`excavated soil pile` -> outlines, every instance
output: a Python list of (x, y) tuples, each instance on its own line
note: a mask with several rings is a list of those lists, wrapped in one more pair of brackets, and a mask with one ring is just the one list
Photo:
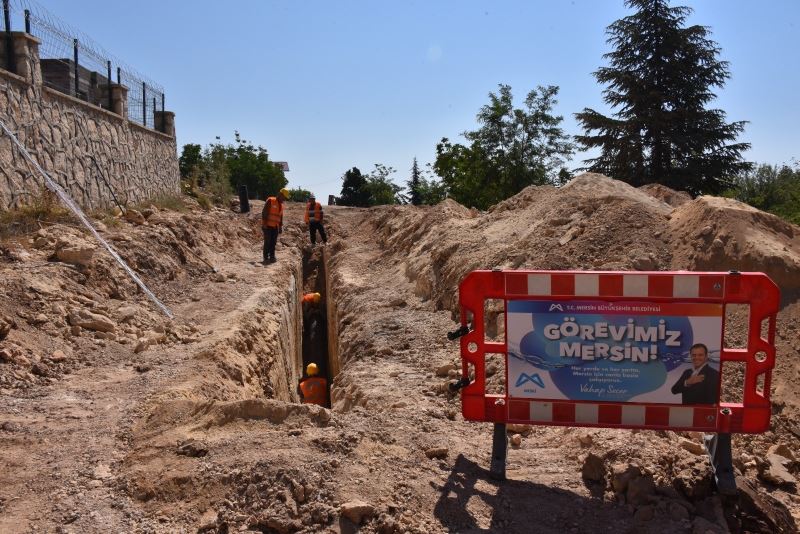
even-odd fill
[[(145, 225), (124, 223), (103, 230), (177, 316), (172, 322), (159, 315), (103, 254), (85, 258), (92, 245), (81, 229), (61, 224), (4, 246), (0, 270), (0, 531), (111, 532), (412, 532), (596, 532), (598, 524), (620, 532), (795, 532), (800, 509), (795, 477), (798, 472), (798, 381), (800, 305), (797, 301), (798, 228), (731, 201), (707, 197), (691, 200), (663, 188), (636, 189), (603, 176), (586, 174), (562, 188), (532, 187), (482, 213), (448, 200), (433, 207), (324, 208), (329, 244), (311, 249), (302, 224), (302, 206), (288, 203), (276, 264), (262, 267), (257, 212), (249, 216), (218, 210), (207, 214), (194, 207), (184, 214), (153, 209)], [(772, 383), (775, 412), (770, 433), (736, 439), (734, 455), (742, 495), (729, 501), (714, 494), (711, 470), (697, 434), (512, 426), (507, 482), (493, 482), (487, 477), (493, 427), (462, 420), (459, 397), (447, 389), (460, 373), (459, 347), (444, 335), (456, 327), (458, 283), (470, 270), (495, 268), (668, 270), (672, 269), (747, 270), (758, 266), (781, 284), (786, 296), (778, 320), (778, 362)], [(300, 294), (324, 289), (332, 409), (298, 404), (295, 389), (306, 356)], [(487, 366), (491, 387), (500, 392), (506, 385), (501, 359)], [(747, 317), (733, 314), (730, 324), (743, 325)], [(220, 268), (214, 274), (194, 254)]]

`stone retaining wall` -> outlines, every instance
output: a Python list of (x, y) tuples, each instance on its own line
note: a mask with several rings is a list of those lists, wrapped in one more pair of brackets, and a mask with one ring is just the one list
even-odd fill
[[(114, 206), (112, 190), (121, 203), (136, 204), (162, 194), (173, 194), (179, 192), (179, 172), (175, 137), (137, 125), (122, 116), (43, 86), (39, 70), (37, 46), (26, 51), (28, 62), (33, 68), (16, 75), (0, 68), (0, 118), (50, 176), (66, 189), (83, 208), (93, 209)], [(44, 180), (27, 163), (8, 137), (0, 133), (0, 210), (26, 205), (41, 195)]]

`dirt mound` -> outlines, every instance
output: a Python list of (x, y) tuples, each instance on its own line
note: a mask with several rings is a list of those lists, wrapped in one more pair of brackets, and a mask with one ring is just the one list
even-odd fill
[(590, 195), (596, 198), (612, 197), (629, 199), (648, 206), (660, 214), (668, 214), (671, 210), (671, 205), (649, 194), (631, 186), (621, 181), (615, 180), (604, 175), (595, 173), (583, 173), (573, 179), (562, 188), (566, 192), (579, 192)]
[(647, 184), (647, 185), (639, 187), (640, 190), (650, 195), (659, 200), (668, 204), (673, 207), (677, 207), (691, 201), (692, 199), (691, 195), (683, 191), (676, 191), (670, 188), (660, 184)]
[(669, 224), (673, 255), (672, 269), (722, 271), (733, 270), (766, 272), (784, 292), (797, 292), (800, 288), (800, 228), (772, 215), (735, 200), (717, 197), (702, 196), (677, 208), (673, 213)]

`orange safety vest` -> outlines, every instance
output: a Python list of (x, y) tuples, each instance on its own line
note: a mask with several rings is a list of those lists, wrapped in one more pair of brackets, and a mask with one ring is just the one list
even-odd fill
[(303, 403), (311, 403), (323, 406), (327, 405), (327, 379), (317, 376), (312, 376), (301, 380), (299, 386), (303, 396)]
[(262, 228), (276, 228), (282, 225), (283, 204), (278, 201), (276, 197), (269, 197), (266, 201), (262, 214)]
[(309, 294), (305, 294), (302, 298), (302, 303), (310, 305), (314, 305), (314, 294), (312, 293), (307, 293)]
[(321, 204), (319, 202), (315, 202), (313, 206), (309, 201), (306, 208), (304, 219), (307, 224), (312, 216), (316, 222), (321, 222), (323, 216)]

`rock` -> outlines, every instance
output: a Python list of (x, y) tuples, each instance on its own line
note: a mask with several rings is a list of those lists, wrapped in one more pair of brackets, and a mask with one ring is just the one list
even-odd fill
[(50, 376), (50, 369), (42, 362), (37, 362), (39, 363), (34, 363), (31, 369), (31, 373), (38, 376), (45, 377)]
[(178, 455), (182, 455), (190, 457), (204, 457), (208, 452), (208, 446), (202, 442), (193, 439), (189, 439), (179, 443), (176, 451)]
[(147, 372), (152, 369), (151, 365), (149, 364), (138, 364), (135, 366), (135, 370), (140, 373), (144, 373)]
[(76, 242), (62, 239), (56, 244), (55, 257), (59, 261), (75, 265), (86, 266), (91, 263), (95, 249), (93, 245), (82, 241)]
[(522, 424), (515, 424), (507, 424), (506, 431), (513, 434), (519, 434), (525, 437), (529, 436), (532, 431), (532, 425)]
[(52, 243), (52, 239), (48, 237), (42, 237), (40, 236), (35, 238), (33, 244), (34, 248), (38, 249), (42, 249), (48, 247)]
[(198, 523), (198, 528), (197, 532), (200, 533), (210, 531), (216, 531), (218, 516), (217, 512), (213, 510), (207, 510), (201, 517)]
[(10, 332), (12, 328), (16, 327), (16, 323), (10, 318), (5, 316), (0, 316), (0, 341), (6, 338)]
[(761, 475), (762, 479), (780, 486), (788, 486), (795, 487), (797, 482), (788, 470), (786, 466), (791, 460), (776, 454), (767, 454), (766, 458), (768, 465)]
[(368, 519), (374, 516), (375, 510), (373, 506), (365, 502), (356, 500), (348, 502), (342, 505), (340, 509), (340, 514), (348, 519), (357, 525), (361, 523), (363, 519)]
[(655, 510), (653, 506), (648, 505), (639, 507), (634, 514), (634, 521), (640, 523), (650, 521), (654, 518), (655, 514)]
[(221, 283), (226, 281), (227, 280), (226, 276), (222, 273), (217, 273), (211, 274), (211, 281), (218, 283)]
[(69, 314), (68, 319), (70, 325), (79, 327), (94, 331), (105, 332), (112, 332), (116, 329), (113, 321), (107, 317), (103, 315), (90, 312), (81, 308), (80, 310), (74, 310)]
[(388, 306), (392, 308), (405, 307), (407, 304), (406, 300), (401, 298), (396, 298), (394, 299), (388, 303)]
[(440, 365), (436, 369), (436, 376), (441, 377), (447, 377), (451, 370), (457, 370), (458, 366), (451, 362)]
[(115, 217), (121, 217), (123, 214), (122, 210), (118, 207), (114, 207), (111, 211), (112, 215)]
[(134, 209), (128, 209), (125, 213), (125, 219), (130, 222), (137, 225), (143, 225), (147, 223), (146, 219), (142, 213)]
[(596, 482), (600, 482), (605, 480), (606, 472), (605, 461), (600, 457), (594, 453), (590, 453), (584, 458), (581, 470), (581, 475), (584, 480)]
[(685, 507), (676, 501), (671, 501), (668, 506), (669, 515), (673, 521), (677, 522), (685, 520), (689, 518), (689, 512), (686, 507)]
[(779, 444), (771, 446), (768, 450), (768, 454), (774, 454), (785, 458), (791, 461), (796, 461), (795, 457), (791, 450), (784, 444)]
[(150, 340), (144, 337), (143, 338), (139, 338), (136, 345), (134, 349), (134, 353), (139, 353), (145, 351), (150, 345)]
[(656, 269), (656, 264), (652, 256), (648, 254), (649, 255), (641, 255), (634, 258), (632, 262), (632, 266), (635, 270), (640, 271), (648, 271)]
[(153, 208), (146, 208), (142, 210), (142, 214), (145, 219), (149, 219), (155, 212)]
[(686, 438), (681, 437), (679, 443), (682, 448), (695, 455), (702, 455), (706, 453), (705, 447), (702, 443), (696, 442)]
[(61, 350), (56, 350), (51, 354), (50, 359), (52, 362), (57, 363), (65, 361), (67, 358), (66, 354)]
[(425, 450), (425, 455), (430, 459), (443, 459), (447, 457), (449, 453), (449, 449), (446, 447), (433, 447)]
[(651, 476), (648, 475), (635, 478), (629, 481), (626, 496), (626, 501), (630, 504), (636, 506), (650, 502), (652, 496), (655, 492), (655, 485)]
[(40, 325), (48, 322), (48, 319), (46, 315), (42, 313), (39, 313), (34, 317), (33, 322), (36, 324)]
[(615, 492), (620, 493), (625, 493), (631, 480), (641, 476), (641, 470), (636, 466), (621, 463), (612, 465), (611, 485)]
[(588, 434), (580, 434), (577, 439), (582, 447), (589, 447), (594, 444), (593, 443), (593, 439), (592, 435)]
[(116, 314), (120, 322), (126, 323), (131, 321), (134, 317), (135, 318), (139, 311), (137, 307), (131, 306), (125, 306), (118, 308)]
[(513, 447), (517, 448), (521, 446), (522, 438), (523, 437), (519, 434), (514, 434), (510, 439), (510, 443)]
[(8, 364), (14, 362), (14, 358), (11, 352), (8, 348), (0, 348), (0, 362)]

